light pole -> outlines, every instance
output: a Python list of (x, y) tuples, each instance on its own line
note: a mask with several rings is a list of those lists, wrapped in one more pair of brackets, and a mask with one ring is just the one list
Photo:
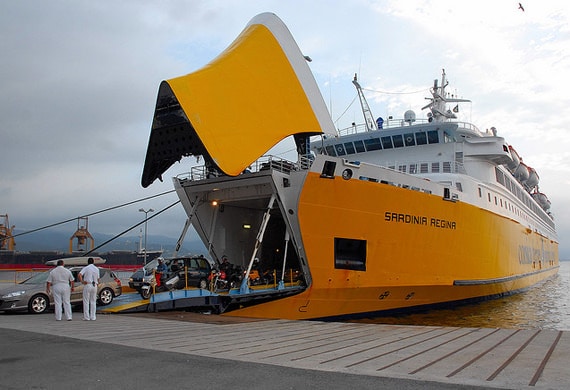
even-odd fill
[(147, 219), (148, 213), (154, 212), (155, 211), (151, 208), (147, 210), (145, 210), (141, 208), (139, 211), (145, 213), (144, 230), (144, 265), (146, 265), (147, 261)]

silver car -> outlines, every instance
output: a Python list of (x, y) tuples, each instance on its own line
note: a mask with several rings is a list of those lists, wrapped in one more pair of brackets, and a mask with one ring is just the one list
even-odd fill
[[(0, 290), (0, 312), (13, 311), (26, 311), (37, 314), (46, 312), (54, 304), (52, 295), (46, 293), (46, 282), (49, 275), (49, 270), (35, 275), (17, 284), (4, 288)], [(114, 298), (122, 294), (122, 288), (120, 279), (110, 269), (99, 268), (100, 272), (100, 279), (101, 283), (98, 288), (98, 303), (103, 306), (111, 303)], [(72, 305), (82, 303), (82, 297), (83, 285), (79, 282), (78, 275), (83, 267), (71, 267), (70, 270), (75, 278), (74, 290), (71, 294), (71, 301)]]

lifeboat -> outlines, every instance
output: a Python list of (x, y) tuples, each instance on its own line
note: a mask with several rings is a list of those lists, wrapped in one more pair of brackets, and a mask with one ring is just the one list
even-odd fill
[(512, 172), (510, 173), (514, 173), (520, 164), (520, 158), (518, 154), (515, 149), (511, 146), (509, 144), (509, 151), (511, 155), (512, 161), (507, 164), (507, 168)]
[(531, 189), (538, 185), (539, 181), (539, 177), (535, 169), (531, 167), (528, 167), (529, 177), (525, 184)]
[(547, 212), (550, 208), (551, 203), (548, 198), (544, 193), (538, 192), (536, 192), (531, 194), (534, 200)]
[(524, 184), (526, 183), (526, 182), (529, 178), (529, 173), (528, 166), (522, 162), (521, 161), (519, 165), (513, 174), (518, 181)]

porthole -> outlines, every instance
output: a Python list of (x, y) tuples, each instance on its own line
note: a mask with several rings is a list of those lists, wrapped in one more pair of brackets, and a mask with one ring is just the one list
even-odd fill
[(353, 171), (350, 169), (345, 169), (344, 171), (343, 169), (342, 175), (343, 179), (347, 180), (351, 179), (353, 175)]

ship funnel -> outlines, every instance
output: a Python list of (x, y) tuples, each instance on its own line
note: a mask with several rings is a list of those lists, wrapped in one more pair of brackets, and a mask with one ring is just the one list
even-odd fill
[(206, 164), (227, 175), (236, 176), (281, 140), (291, 135), (312, 135), (326, 133), (337, 135), (334, 125), (307, 62), (284, 23), (274, 14), (264, 13), (253, 18), (233, 43), (215, 59), (201, 69), (187, 75), (164, 81), (160, 85), (141, 183), (145, 188), (160, 176), (172, 165), (184, 156), (195, 155), (204, 157)]

